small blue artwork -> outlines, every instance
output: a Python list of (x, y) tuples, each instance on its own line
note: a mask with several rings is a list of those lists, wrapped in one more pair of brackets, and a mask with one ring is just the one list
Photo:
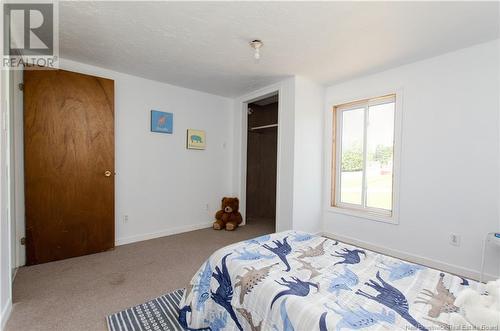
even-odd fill
[(171, 113), (158, 111), (156, 110), (151, 110), (151, 131), (153, 132), (166, 133), (172, 134), (173, 132), (173, 114)]

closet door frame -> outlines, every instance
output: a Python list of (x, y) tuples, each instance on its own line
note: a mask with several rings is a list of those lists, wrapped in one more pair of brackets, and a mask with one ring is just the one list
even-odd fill
[(240, 135), (235, 134), (236, 139), (234, 144), (235, 160), (235, 165), (233, 176), (233, 182), (235, 185), (235, 192), (240, 200), (240, 211), (243, 217), (245, 225), (246, 219), (246, 192), (247, 158), (248, 105), (256, 101), (278, 94), (277, 163), (276, 186), (276, 231), (292, 230), (293, 208), (293, 144), (286, 140), (286, 136), (293, 136), (293, 114), (294, 96), (293, 92), (294, 86), (292, 78), (245, 95), (237, 99), (235, 105), (236, 114), (235, 119), (235, 129), (240, 131)]

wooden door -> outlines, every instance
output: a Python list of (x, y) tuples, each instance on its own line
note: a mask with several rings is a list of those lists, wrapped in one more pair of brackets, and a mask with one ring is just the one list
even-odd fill
[(27, 265), (36, 264), (105, 251), (114, 247), (114, 81), (102, 78), (61, 70), (25, 70), (24, 75), (24, 149), (25, 173), (26, 241)]

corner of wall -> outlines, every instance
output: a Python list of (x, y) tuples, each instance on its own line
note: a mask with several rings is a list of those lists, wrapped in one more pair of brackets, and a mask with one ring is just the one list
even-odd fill
[(2, 124), (0, 128), (0, 253), (0, 327), (2, 330), (10, 315), (12, 305), (11, 276), (12, 278), (11, 253), (12, 249), (11, 244), (12, 239), (10, 213), (10, 202), (11, 184), (9, 181), (9, 173), (8, 168), (10, 165), (10, 159), (9, 154), (11, 150), (10, 141), (9, 137), (11, 130), (9, 118), (11, 102), (10, 97), (10, 87), (11, 71), (6, 70), (2, 70), (0, 76), (0, 105), (1, 112), (0, 112)]
[(322, 230), (322, 216), (321, 212), (323, 187), (322, 183), (323, 169), (323, 117), (325, 90), (323, 86), (302, 76), (295, 76), (294, 140), (294, 146), (293, 209), (293, 228), (313, 232), (318, 232)]
[(0, 313), (0, 331), (3, 331), (11, 314), (12, 310), (12, 302), (10, 298), (5, 305), (1, 310)]

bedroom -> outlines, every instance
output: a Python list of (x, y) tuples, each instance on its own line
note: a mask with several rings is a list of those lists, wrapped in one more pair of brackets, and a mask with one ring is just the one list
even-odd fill
[[(57, 2), (43, 21), (53, 24), (53, 54), (57, 70), (34, 70), (28, 65), (15, 67), (4, 58), (1, 85), (3, 127), (1, 136), (0, 325), (3, 330), (113, 330), (112, 315), (188, 286), (213, 257), (209, 290), (218, 293), (217, 267), (223, 275), (222, 253), (234, 245), (233, 256), (225, 261), (230, 273), (233, 314), (206, 292), (204, 304), (218, 314), (228, 330), (241, 328), (284, 329), (334, 329), (340, 326), (341, 312), (354, 309), (355, 298), (367, 311), (385, 316), (367, 329), (438, 327), (427, 319), (450, 325), (460, 310), (443, 312), (435, 319), (419, 293), (426, 289), (433, 292), (444, 271), (444, 285), (458, 296), (462, 277), (479, 289), (478, 279), (489, 281), (500, 278), (500, 247), (492, 233), (500, 232), (500, 79), (499, 2), (66, 2)], [(377, 280), (375, 268), (383, 279), (408, 295), (409, 312), (420, 324), (409, 323), (398, 311), (355, 293), (374, 295), (378, 292), (363, 283)], [(223, 197), (238, 197), (243, 223), (233, 231), (211, 229)], [(28, 42), (11, 31), (24, 8), (5, 6), (1, 7), (11, 24), (3, 24), (3, 38), (11, 38), (10, 57), (32, 55)], [(269, 275), (240, 301), (243, 285), (235, 286), (248, 268), (273, 265)], [(295, 277), (321, 287), (309, 286), (307, 296), (275, 297)], [(327, 292), (333, 276), (347, 275), (347, 270), (357, 273), (358, 281), (344, 290)], [(191, 328), (200, 328), (217, 318), (203, 315), (194, 306), (184, 313)], [(413, 277), (391, 280), (388, 268), (405, 260)], [(40, 17), (27, 15), (28, 31), (44, 41), (48, 34), (37, 34)], [(272, 104), (276, 113), (257, 122), (261, 104)], [(80, 159), (81, 151), (97, 141), (97, 157)], [(105, 111), (97, 135), (90, 109)], [(233, 258), (238, 253), (254, 253), (250, 263)], [(50, 177), (57, 189), (33, 185)], [(282, 303), (289, 311), (287, 323), (280, 313)], [(33, 227), (46, 211), (48, 223)], [(255, 299), (255, 293), (266, 293), (262, 306)], [(329, 256), (307, 256), (313, 248)], [(59, 233), (42, 239), (49, 227)], [(309, 316), (302, 316), (303, 307), (313, 307)], [(341, 257), (357, 248), (362, 253)], [(42, 60), (52, 57), (34, 53)]]

